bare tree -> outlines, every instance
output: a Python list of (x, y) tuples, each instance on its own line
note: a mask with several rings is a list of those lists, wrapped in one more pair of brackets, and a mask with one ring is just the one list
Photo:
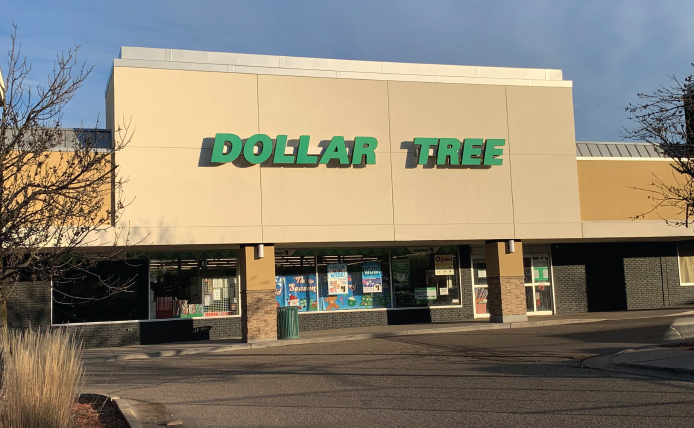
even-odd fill
[(692, 82), (693, 76), (689, 75), (683, 82), (672, 75), (670, 78), (672, 82), (670, 86), (662, 86), (652, 94), (638, 93), (641, 103), (628, 105), (625, 110), (630, 114), (629, 118), (635, 125), (630, 129), (624, 129), (623, 138), (644, 141), (651, 144), (666, 157), (672, 159), (672, 177), (668, 178), (654, 176), (649, 187), (645, 189), (653, 203), (652, 209), (633, 218), (639, 219), (664, 207), (673, 209), (679, 219), (665, 219), (669, 225), (689, 227), (694, 217), (694, 94)]
[[(84, 271), (98, 261), (125, 256), (123, 247), (116, 246), (114, 228), (125, 206), (120, 198), (123, 182), (115, 162), (115, 154), (127, 144), (129, 137), (127, 127), (114, 131), (115, 136), (100, 129), (67, 131), (61, 128), (62, 112), (93, 69), (77, 62), (79, 46), (57, 55), (46, 85), (33, 87), (27, 83), (32, 67), (21, 54), (21, 47), (16, 41), (16, 25), (11, 35), (11, 44), (5, 77), (4, 101), (0, 126), (0, 306), (4, 307), (19, 280), (41, 281), (48, 287), (51, 280)], [(105, 287), (111, 286), (107, 278), (103, 280)], [(0, 323), (7, 323), (4, 312)], [(112, 292), (122, 291), (122, 284)]]

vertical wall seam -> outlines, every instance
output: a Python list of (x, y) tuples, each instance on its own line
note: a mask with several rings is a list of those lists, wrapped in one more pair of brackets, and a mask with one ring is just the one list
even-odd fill
[(394, 189), (393, 168), (392, 146), (392, 142), (391, 123), (392, 121), (390, 109), (390, 96), (389, 85), (390, 81), (386, 81), (387, 97), (388, 126), (388, 154), (390, 161), (390, 169), (391, 191), (391, 206), (392, 216), (393, 238), (393, 242), (396, 242), (395, 221)]
[[(263, 208), (263, 197), (262, 174), (262, 165), (258, 164), (259, 172), (259, 181), (260, 203), (261, 243), (264, 243), (264, 224), (263, 219), (264, 215)], [(260, 134), (260, 116), (259, 93), (259, 75), (256, 75), (256, 96), (257, 118), (257, 133)]]
[(514, 198), (514, 187), (512, 175), (511, 149), (510, 134), (509, 114), (508, 107), (508, 99), (507, 86), (504, 86), (505, 108), (506, 117), (507, 133), (506, 137), (508, 150), (507, 152), (508, 156), (509, 174), (509, 180), (511, 188), (511, 196), (512, 218), (513, 226), (514, 226), (512, 239), (516, 239), (515, 209)]

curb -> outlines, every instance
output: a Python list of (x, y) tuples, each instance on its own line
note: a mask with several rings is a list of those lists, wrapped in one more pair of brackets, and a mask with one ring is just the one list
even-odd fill
[(688, 368), (664, 367), (648, 365), (649, 364), (627, 363), (616, 363), (614, 368), (624, 368), (644, 370), (654, 371), (661, 372), (673, 373), (680, 374), (678, 373), (690, 374), (694, 374), (694, 369)]
[(136, 417), (135, 413), (133, 409), (129, 404), (127, 400), (122, 399), (118, 397), (111, 397), (111, 400), (115, 402), (119, 410), (123, 416), (130, 427), (131, 428), (142, 428), (142, 426)]
[(655, 349), (662, 346), (656, 345), (633, 349), (626, 349), (615, 353), (600, 355), (588, 358), (582, 361), (582, 366), (586, 368), (600, 370), (622, 373), (652, 376), (667, 379), (676, 379), (688, 381), (692, 381), (691, 379), (678, 377), (672, 377), (672, 375), (694, 375), (694, 369), (682, 367), (666, 367), (658, 366), (642, 363), (637, 363), (615, 362), (614, 360), (623, 354), (640, 350)]
[(460, 333), (476, 331), (518, 328), (588, 323), (604, 321), (603, 319), (566, 319), (561, 320), (532, 321), (507, 323), (470, 325), (450, 327), (415, 329), (386, 332), (366, 333), (303, 339), (288, 339), (264, 342), (248, 343), (241, 343), (229, 345), (167, 350), (151, 352), (140, 352), (104, 357), (85, 358), (89, 361), (104, 362), (150, 359), (165, 357), (205, 354), (277, 347), (297, 345), (374, 339), (413, 335), (451, 333)]

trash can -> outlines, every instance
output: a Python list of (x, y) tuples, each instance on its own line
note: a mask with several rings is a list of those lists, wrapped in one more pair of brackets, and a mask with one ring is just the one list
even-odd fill
[(298, 307), (285, 306), (277, 308), (277, 335), (278, 339), (294, 339), (299, 338), (299, 326)]

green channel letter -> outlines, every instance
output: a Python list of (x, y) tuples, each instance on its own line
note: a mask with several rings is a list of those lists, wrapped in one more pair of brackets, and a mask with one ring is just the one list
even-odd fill
[(436, 146), (438, 143), (438, 138), (430, 138), (416, 137), (412, 143), (416, 146), (420, 146), (418, 162), (418, 165), (426, 165), (428, 160), (429, 155), (429, 151), (432, 146)]
[(300, 136), (298, 149), (296, 163), (299, 164), (317, 164), (318, 160), (318, 157), (314, 155), (308, 155), (310, 136), (304, 135)]
[(376, 157), (375, 150), (378, 146), (378, 142), (376, 138), (372, 137), (359, 136), (354, 138), (354, 148), (352, 158), (352, 164), (361, 164), (362, 158), (365, 155), (367, 165), (372, 165), (376, 163)]
[(287, 135), (278, 135), (276, 139), (275, 151), (274, 152), (273, 163), (278, 164), (294, 164), (295, 160), (293, 155), (286, 155), (285, 152), (287, 140)]
[[(264, 162), (270, 158), (273, 150), (273, 143), (270, 137), (264, 134), (255, 134), (246, 141), (243, 151), (245, 159), (250, 163), (255, 164), (259, 164)], [(254, 150), (255, 144), (259, 142), (262, 143), (261, 152), (255, 155)]]
[(320, 160), (319, 164), (327, 164), (330, 160), (334, 159), (338, 159), (341, 165), (349, 165), (349, 159), (347, 151), (345, 144), (344, 137), (340, 136), (334, 136), (328, 146), (325, 150)]
[[(242, 150), (243, 143), (239, 136), (234, 134), (216, 133), (211, 159), (211, 163), (226, 163), (231, 162), (237, 159)], [(228, 152), (224, 153), (227, 141), (231, 144)]]
[[(483, 139), (464, 139), (462, 158), (461, 165), (481, 165), (481, 155), (483, 143)], [(472, 156), (478, 156), (474, 158)]]
[(460, 165), (459, 156), (459, 152), (461, 147), (461, 143), (458, 139), (454, 138), (441, 138), (438, 145), (436, 165), (446, 165), (446, 159), (448, 158), (451, 165)]
[(505, 139), (487, 139), (484, 154), (484, 158), (483, 165), (502, 165), (503, 159), (497, 157), (503, 155), (503, 148), (505, 145)]

